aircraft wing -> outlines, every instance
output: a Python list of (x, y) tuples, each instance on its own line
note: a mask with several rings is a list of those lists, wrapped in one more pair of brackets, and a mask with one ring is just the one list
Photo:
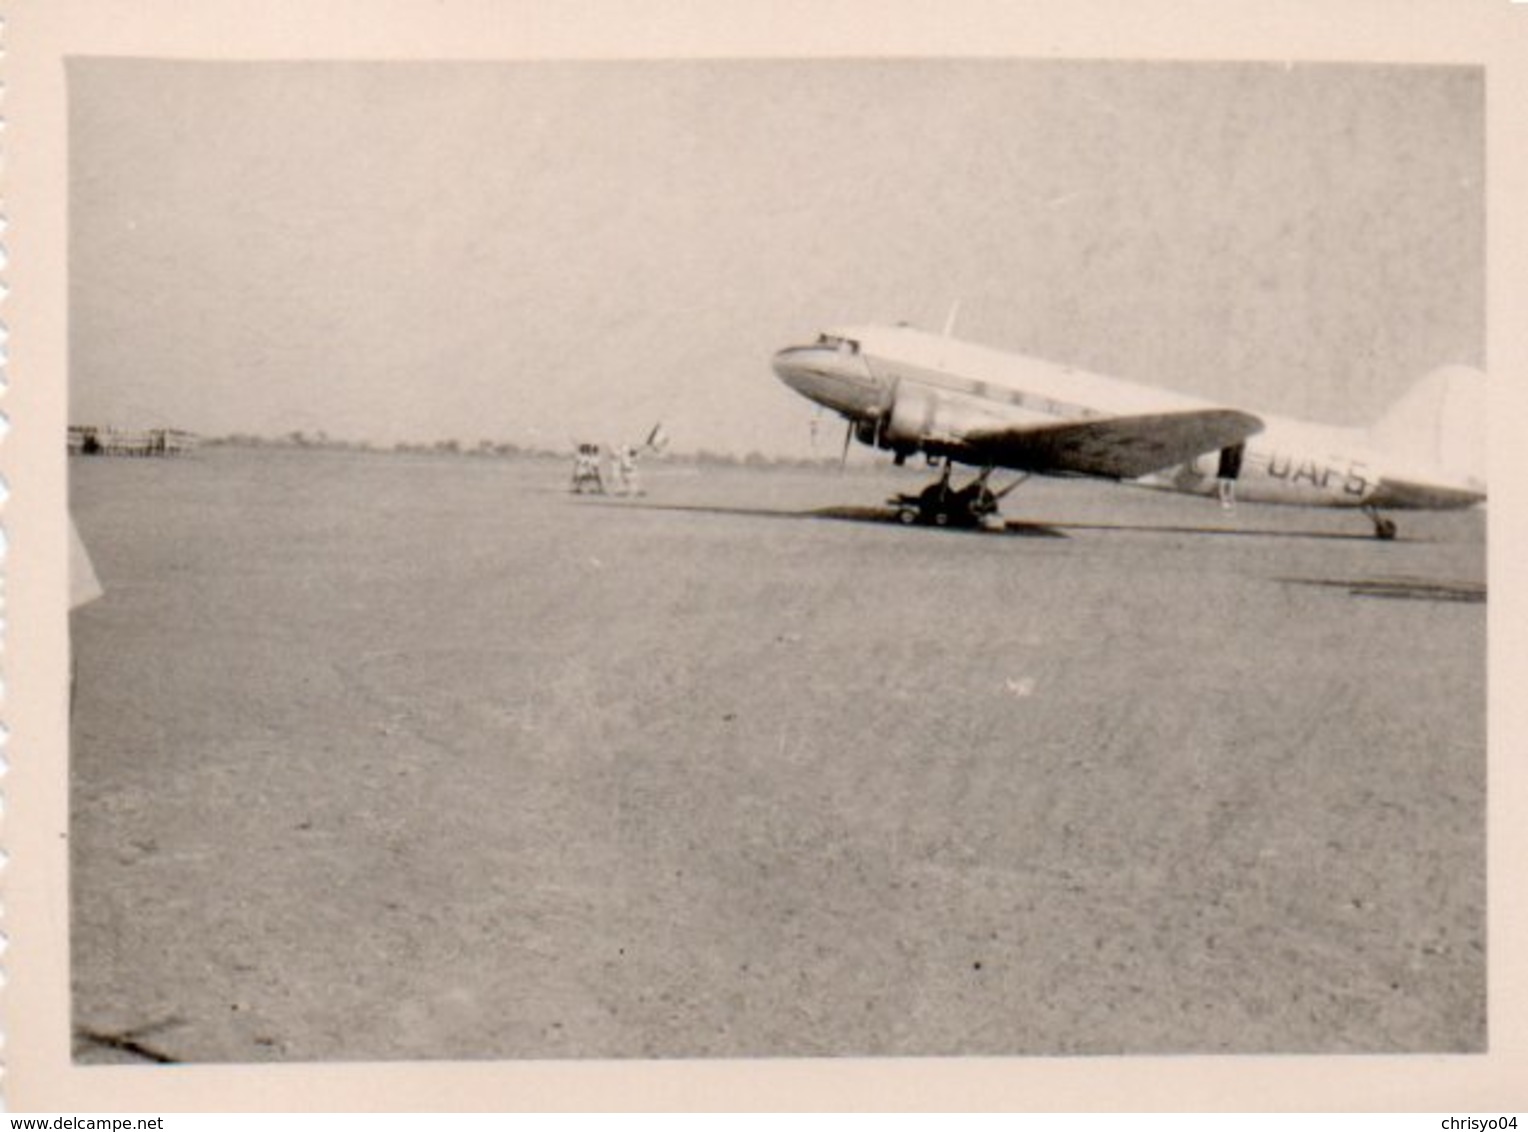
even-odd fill
[(1202, 454), (1238, 444), (1264, 429), (1263, 422), (1255, 415), (1233, 410), (1212, 409), (1098, 418), (1039, 426), (977, 431), (965, 436), (973, 461), (1040, 473), (1072, 473), (1120, 479), (1131, 479), (1186, 462)]

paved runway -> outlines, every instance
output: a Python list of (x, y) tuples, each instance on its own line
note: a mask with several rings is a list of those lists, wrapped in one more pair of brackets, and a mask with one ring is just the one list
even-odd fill
[(1485, 515), (1403, 515), (1396, 543), (1377, 543), (1361, 515), (1215, 504), (1087, 483), (1032, 482), (1009, 498), (1006, 536), (901, 527), (880, 506), (909, 474), (652, 468), (643, 500), (572, 497), (557, 462), (214, 448), (184, 460), (74, 460), (72, 505), (107, 595), (73, 615), (78, 674), (71, 772), (74, 1027), (80, 1061), (1475, 1051), (1485, 1046)]

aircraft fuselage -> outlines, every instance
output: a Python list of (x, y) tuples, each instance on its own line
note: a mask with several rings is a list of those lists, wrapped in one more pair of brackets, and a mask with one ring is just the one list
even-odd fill
[[(993, 465), (990, 449), (973, 444), (971, 438), (1050, 424), (1224, 408), (1213, 402), (902, 327), (871, 326), (829, 331), (811, 345), (788, 347), (774, 356), (774, 370), (783, 382), (806, 397), (848, 418), (857, 440), (904, 457), (918, 453), (981, 467)], [(1378, 510), (1465, 508), (1486, 498), (1484, 480), (1378, 450), (1365, 430), (1327, 426), (1258, 413), (1262, 429), (1238, 444), (1206, 450), (1194, 457), (1123, 481), (1134, 485), (1209, 496), (1223, 494), (1232, 482), (1237, 500)], [(1017, 460), (997, 462), (1018, 471), (1036, 470)]]

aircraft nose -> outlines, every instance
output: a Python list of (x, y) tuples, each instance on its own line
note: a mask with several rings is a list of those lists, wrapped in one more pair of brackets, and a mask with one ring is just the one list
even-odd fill
[(778, 379), (797, 392), (810, 396), (808, 389), (810, 380), (807, 366), (804, 359), (805, 349), (801, 347), (788, 347), (777, 352), (772, 359), (772, 367)]
[(787, 347), (774, 355), (771, 365), (779, 379), (797, 393), (822, 406), (852, 417), (881, 413), (886, 408), (887, 394), (882, 386), (869, 371), (861, 356), (841, 348), (827, 348), (820, 344)]

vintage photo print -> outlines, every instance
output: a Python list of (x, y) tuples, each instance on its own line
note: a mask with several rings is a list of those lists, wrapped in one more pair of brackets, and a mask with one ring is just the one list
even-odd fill
[(959, 35), (926, 12), (841, 5), (814, 29), (768, 20), (769, 7), (593, 11), (574, 28), (542, 7), (392, 6), (362, 25), (305, 13), (306, 41), (270, 12), (218, 30), (206, 14), (111, 29), (35, 13), (19, 18), (8, 448), (7, 1054), (18, 1102), (87, 1095), (115, 1108), (439, 1106), (444, 1087), (480, 1106), (1288, 1107), (1290, 1080), (1331, 1109), (1508, 1104), (1523, 1009), (1498, 993), (1523, 948), (1512, 683), (1519, 509), (1509, 469), (1522, 356), (1500, 314), (1521, 281), (1520, 221), (1500, 204), (1522, 176), (1502, 111), (1524, 80), (1501, 53), (1523, 27), (1507, 7), (1420, 5), (1410, 33), (1364, 25), (1354, 4), (1321, 30), (1293, 4), (1259, 41), (1238, 35), (1224, 5), (1201, 44), (1154, 5), (1173, 41), (1034, 5), (1029, 18), (980, 11)]

